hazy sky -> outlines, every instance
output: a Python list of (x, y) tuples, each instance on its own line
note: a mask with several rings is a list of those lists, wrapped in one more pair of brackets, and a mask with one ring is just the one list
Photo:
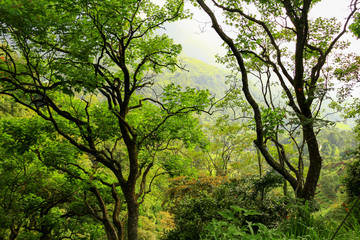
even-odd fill
[[(225, 52), (221, 46), (222, 42), (212, 28), (207, 15), (201, 11), (192, 7), (191, 10), (194, 14), (192, 20), (185, 20), (169, 24), (166, 27), (166, 32), (170, 37), (174, 38), (176, 42), (182, 44), (184, 53), (190, 57), (196, 58), (210, 64), (215, 64), (215, 55), (218, 54), (223, 55)], [(324, 0), (316, 6), (311, 12), (311, 16), (334, 17), (338, 18), (339, 22), (343, 20), (349, 12), (348, 6), (351, 0)], [(349, 34), (352, 43), (351, 50), (357, 52), (360, 48), (360, 40), (356, 40)]]

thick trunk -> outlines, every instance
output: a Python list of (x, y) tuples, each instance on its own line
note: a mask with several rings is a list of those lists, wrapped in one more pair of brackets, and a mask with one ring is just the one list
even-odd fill
[(128, 229), (127, 227), (128, 233), (128, 240), (137, 240), (138, 238), (138, 225), (139, 215), (138, 204), (135, 202), (128, 203), (127, 205), (128, 213)]
[(314, 130), (312, 124), (311, 124), (304, 126), (303, 130), (309, 153), (309, 157), (310, 163), (305, 183), (303, 189), (298, 197), (308, 200), (313, 199), (315, 195), (318, 181), (319, 180), (322, 164), (322, 158), (320, 154), (319, 147)]
[(137, 240), (138, 238), (138, 229), (139, 211), (139, 207), (138, 209), (139, 204), (137, 203), (135, 191), (135, 186), (124, 186), (122, 189), (126, 199), (128, 216), (127, 223), (127, 239), (130, 240)]
[(139, 212), (137, 198), (135, 189), (138, 178), (139, 171), (138, 158), (138, 153), (136, 143), (134, 139), (128, 147), (129, 158), (130, 164), (130, 172), (126, 186), (123, 190), (126, 199), (128, 214), (128, 219), (127, 232), (128, 240), (138, 240), (138, 226)]

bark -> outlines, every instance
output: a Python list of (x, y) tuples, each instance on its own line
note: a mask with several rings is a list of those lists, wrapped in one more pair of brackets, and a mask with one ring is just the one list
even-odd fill
[(304, 199), (309, 200), (315, 196), (316, 192), (317, 184), (319, 179), (322, 166), (322, 158), (320, 154), (319, 147), (314, 130), (314, 129), (311, 123), (310, 126), (304, 126), (303, 133), (304, 131), (304, 137), (306, 141), (309, 153), (309, 157), (310, 163), (309, 168), (304, 186), (304, 187), (301, 192), (299, 197)]
[(138, 238), (138, 225), (139, 213), (138, 204), (132, 196), (131, 196), (129, 200), (127, 200), (128, 220), (127, 232), (128, 240), (137, 240)]
[[(133, 134), (133, 139), (128, 139), (125, 137), (124, 139), (128, 149), (130, 166), (130, 171), (127, 182), (122, 188), (126, 200), (128, 213), (127, 228), (127, 232), (128, 240), (138, 240), (138, 230), (139, 208), (138, 210), (139, 205), (137, 201), (137, 196), (135, 188), (136, 188), (136, 183), (139, 177), (139, 172), (138, 155), (136, 141), (136, 135)], [(123, 134), (124, 137), (124, 131)]]
[(119, 196), (116, 191), (115, 184), (112, 184), (111, 189), (112, 187), (112, 195), (114, 200), (115, 198), (115, 201), (113, 213), (113, 223), (117, 229), (119, 240), (123, 240), (124, 238), (124, 230), (123, 223), (120, 221), (119, 217), (121, 209), (121, 201)]
[(127, 239), (130, 240), (137, 240), (138, 238), (138, 229), (139, 209), (139, 204), (138, 204), (136, 195), (135, 190), (135, 185), (129, 184), (126, 185), (121, 187), (124, 194), (126, 201), (128, 218), (127, 221)]

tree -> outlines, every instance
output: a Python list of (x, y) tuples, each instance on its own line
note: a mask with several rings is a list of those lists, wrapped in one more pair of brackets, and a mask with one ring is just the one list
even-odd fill
[[(3, 107), (10, 115), (4, 114), (0, 116), (0, 159), (0, 173), (2, 177), (0, 181), (0, 213), (2, 217), (0, 221), (0, 238), (9, 239), (53, 239), (70, 238), (75, 235), (86, 235), (92, 238), (101, 238), (105, 235), (100, 223), (94, 221), (83, 203), (84, 182), (75, 179), (69, 178), (65, 172), (56, 170), (53, 166), (46, 164), (35, 154), (42, 148), (43, 155), (53, 156), (52, 161), (62, 159), (69, 164), (74, 161), (80, 162), (81, 155), (75, 147), (64, 141), (59, 141), (59, 136), (55, 134), (52, 126), (44, 120), (23, 108), (14, 108), (10, 105)], [(60, 147), (60, 149), (43, 147), (48, 143)], [(57, 152), (51, 153), (52, 149)]]
[(213, 169), (215, 172), (216, 176), (232, 176), (240, 166), (248, 165), (250, 163), (246, 161), (244, 152), (251, 146), (251, 136), (250, 131), (247, 131), (246, 126), (236, 123), (229, 122), (229, 119), (225, 118), (218, 118), (215, 124), (207, 126), (206, 130), (208, 134), (208, 138), (210, 143), (208, 148), (205, 153), (206, 165), (211, 177)]
[[(228, 53), (222, 60), (236, 73), (240, 73), (242, 91), (253, 112), (253, 118), (255, 122), (256, 137), (255, 144), (262, 154), (268, 164), (278, 172), (289, 182), (298, 198), (311, 199), (315, 196), (316, 189), (322, 165), (322, 160), (317, 139), (318, 126), (323, 122), (318, 119), (323, 100), (330, 86), (329, 74), (334, 72), (334, 68), (325, 66), (335, 49), (347, 47), (345, 43), (339, 41), (347, 30), (349, 21), (357, 10), (358, 1), (351, 1), (351, 11), (342, 27), (333, 19), (316, 18), (312, 19), (309, 15), (313, 6), (319, 1), (306, 0), (302, 1), (279, 0), (271, 1), (215, 1), (198, 0), (194, 1), (207, 13), (210, 18), (214, 29), (221, 38), (228, 49)], [(294, 143), (298, 148), (298, 162), (289, 161), (284, 146), (277, 140), (277, 133), (282, 130), (287, 130)], [(262, 83), (264, 105), (262, 106), (251, 90), (248, 77), (259, 72), (258, 79)], [(225, 21), (222, 25), (212, 9), (213, 5), (225, 15)], [(277, 104), (273, 96), (275, 91), (280, 92), (286, 100), (286, 105), (283, 100)], [(271, 143), (279, 149), (277, 155), (271, 155), (267, 147)], [(302, 139), (298, 142), (294, 136), (301, 131)], [(281, 85), (277, 89), (273, 85), (274, 81)], [(308, 154), (304, 157), (305, 149)], [(226, 32), (227, 27), (232, 30)], [(263, 109), (268, 109), (267, 114)]]
[[(164, 35), (157, 35), (153, 32), (165, 23), (185, 17), (182, 1), (168, 0), (161, 6), (147, 0), (98, 1), (94, 0), (60, 1), (30, 1), (24, 0), (14, 2), (4, 1), (0, 3), (1, 40), (0, 55), (0, 93), (7, 95), (52, 124), (58, 134), (91, 159), (90, 169), (104, 168), (96, 182), (92, 182), (92, 172), (88, 172), (80, 166), (74, 167), (78, 175), (67, 169), (62, 169), (76, 179), (84, 180), (84, 176), (90, 176), (88, 183), (91, 196), (86, 196), (95, 200), (97, 204), (86, 204), (94, 217), (102, 223), (109, 239), (123, 239), (126, 227), (128, 240), (138, 239), (139, 206), (150, 189), (151, 181), (147, 185), (147, 178), (156, 158), (153, 153), (166, 147), (175, 139), (185, 140), (194, 136), (193, 123), (188, 113), (203, 110), (208, 103), (208, 92), (189, 89), (184, 93), (179, 86), (171, 85), (162, 88), (162, 94), (151, 92), (155, 77), (164, 67), (173, 70), (178, 66), (176, 58), (182, 48)], [(126, 203), (127, 225), (120, 218), (124, 198)], [(106, 204), (110, 198), (112, 203), (111, 208)]]

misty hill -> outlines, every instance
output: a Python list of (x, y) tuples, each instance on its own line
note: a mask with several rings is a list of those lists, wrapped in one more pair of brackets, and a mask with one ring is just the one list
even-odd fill
[(178, 70), (173, 73), (167, 71), (159, 75), (157, 78), (161, 85), (165, 84), (174, 83), (184, 87), (188, 86), (193, 88), (202, 89), (209, 89), (210, 93), (214, 95), (218, 98), (222, 96), (227, 88), (225, 83), (226, 77), (229, 73), (229, 71), (224, 70), (196, 59), (187, 57), (181, 57), (180, 62), (181, 66), (185, 66), (185, 70)]

